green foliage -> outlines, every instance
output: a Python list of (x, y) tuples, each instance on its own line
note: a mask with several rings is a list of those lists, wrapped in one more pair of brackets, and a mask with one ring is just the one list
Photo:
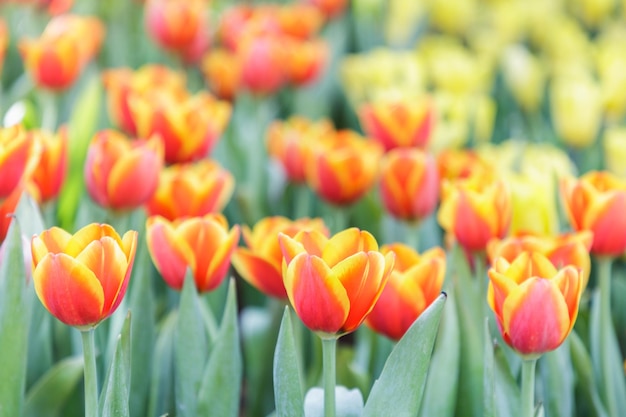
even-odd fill
[(289, 308), (287, 306), (284, 311), (277, 342), (274, 357), (274, 369), (273, 373), (274, 385), (274, 393), (276, 408), (276, 417), (304, 417), (302, 379), (298, 363), (298, 358)]

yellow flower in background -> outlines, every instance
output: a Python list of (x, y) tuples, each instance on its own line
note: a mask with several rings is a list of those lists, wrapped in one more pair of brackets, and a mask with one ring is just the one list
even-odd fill
[[(545, 53), (549, 60), (551, 73), (555, 75), (576, 75), (590, 70), (592, 61), (593, 52), (592, 45), (586, 32), (576, 20), (568, 16), (557, 16), (550, 20), (542, 22), (544, 25), (536, 28), (537, 31), (543, 31), (542, 37), (539, 41), (538, 47)], [(546, 23), (550, 28), (549, 32), (546, 29)]]
[(457, 35), (466, 33), (475, 21), (478, 10), (478, 5), (476, 0), (429, 0), (429, 22), (435, 28), (445, 33)]
[(395, 0), (387, 0), (387, 10), (385, 24), (385, 38), (390, 45), (406, 45), (414, 37), (419, 25), (419, 21), (423, 18), (426, 11), (424, 3), (417, 1)]
[(512, 235), (528, 233), (549, 235), (558, 232), (559, 222), (556, 195), (556, 186), (549, 175), (535, 175), (511, 173), (505, 176), (511, 192), (512, 208), (512, 217), (510, 231)]
[(550, 91), (550, 105), (553, 124), (559, 138), (567, 145), (576, 148), (585, 148), (593, 144), (596, 140), (602, 119), (602, 99), (599, 85), (588, 75), (567, 77), (559, 77), (553, 80)]
[(539, 59), (535, 56), (525, 47), (521, 45), (512, 45), (507, 48), (502, 55), (501, 64), (505, 82), (507, 86), (520, 106), (524, 111), (531, 112), (536, 111), (541, 104), (544, 92), (545, 84), (545, 72)]
[(604, 158), (606, 169), (619, 177), (626, 178), (626, 164), (623, 163), (626, 159), (626, 127), (613, 127), (605, 131), (603, 139), (604, 153)]
[(603, 22), (608, 19), (615, 9), (616, 4), (615, 0), (570, 0), (571, 7), (576, 15), (580, 17), (587, 27), (592, 28), (596, 28)]
[(626, 41), (626, 29), (622, 23), (606, 26), (596, 43), (597, 49), (595, 56), (595, 60), (596, 70), (598, 74), (601, 88), (603, 107), (608, 121), (620, 121), (626, 112), (626, 95), (622, 92), (626, 90), (626, 49), (623, 48)]

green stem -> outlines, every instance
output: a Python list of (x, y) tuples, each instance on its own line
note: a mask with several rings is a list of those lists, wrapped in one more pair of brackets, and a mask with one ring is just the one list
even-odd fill
[(41, 119), (41, 128), (48, 131), (52, 132), (56, 132), (58, 113), (57, 104), (57, 97), (55, 93), (49, 91), (41, 90), (38, 96), (42, 114)]
[(336, 383), (336, 351), (337, 339), (333, 337), (329, 338), (322, 338), (323, 360), (323, 366), (324, 374), (323, 378), (324, 384), (324, 417), (335, 417), (336, 413), (335, 387)]
[(617, 405), (617, 401), (613, 387), (612, 375), (615, 364), (611, 362), (610, 348), (612, 341), (612, 332), (613, 327), (611, 313), (611, 276), (612, 258), (598, 258), (598, 276), (600, 292), (600, 336), (599, 345), (601, 368), (604, 389), (603, 390), (606, 397), (606, 405), (609, 416), (618, 416)]
[(351, 206), (338, 206), (330, 205), (331, 209), (330, 215), (330, 219), (326, 223), (329, 227), (331, 229), (331, 233), (334, 234), (344, 230), (349, 226), (350, 212)]
[(481, 323), (488, 315), (487, 294), (488, 280), (486, 276), (486, 256), (484, 252), (477, 252), (473, 254), (475, 276), (478, 283), (479, 294), (481, 301), (481, 312), (483, 319), (481, 319)]
[(534, 396), (535, 376), (535, 372), (537, 359), (525, 359), (522, 363), (522, 385), (521, 390), (522, 412), (521, 417), (534, 417)]
[(81, 331), (84, 359), (84, 371), (85, 405), (85, 417), (98, 417), (99, 411), (98, 400), (97, 376), (95, 354), (94, 331), (93, 327), (90, 329)]
[(418, 222), (404, 222), (405, 238), (405, 243), (409, 246), (419, 252), (419, 241), (420, 235), (419, 237), (420, 223)]
[(306, 184), (297, 184), (295, 186), (294, 219), (298, 219), (306, 217), (311, 217), (311, 198), (312, 194), (309, 188)]

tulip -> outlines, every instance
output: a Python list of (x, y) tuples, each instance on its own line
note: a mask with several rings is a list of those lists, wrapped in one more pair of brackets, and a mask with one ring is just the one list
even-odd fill
[(66, 128), (62, 128), (55, 134), (42, 130), (28, 132), (40, 145), (41, 151), (39, 162), (35, 168), (31, 179), (37, 190), (37, 198), (40, 203), (45, 203), (57, 198), (65, 179), (68, 163), (67, 159), (68, 147), (68, 133)]
[(434, 157), (418, 149), (408, 148), (397, 148), (387, 153), (381, 162), (380, 183), (381, 200), (385, 209), (394, 217), (410, 221), (418, 221), (427, 217), (433, 212), (438, 202), (440, 184), (439, 177)]
[(129, 101), (131, 113), (137, 129), (137, 137), (149, 137), (158, 133), (163, 142), (165, 153), (165, 162), (170, 163), (177, 163), (192, 162), (205, 157), (210, 153), (225, 129), (231, 114), (231, 104), (218, 100), (207, 93), (200, 93), (180, 101), (168, 94), (160, 95), (157, 100), (147, 95), (130, 97)]
[(475, 151), (466, 149), (446, 149), (437, 155), (437, 164), (439, 175), (441, 180), (453, 180), (467, 178), (476, 175), (483, 175), (491, 169)]
[(26, 187), (25, 183), (21, 182), (17, 186), (6, 198), (0, 200), (0, 243), (2, 243), (6, 237), (11, 223), (15, 217), (14, 214)]
[(84, 227), (73, 235), (57, 227), (49, 229), (33, 237), (31, 244), (33, 263), (33, 278), (36, 294), (49, 312), (63, 323), (84, 330), (97, 326), (99, 322), (111, 315), (120, 304), (125, 294), (134, 260), (137, 246), (137, 231), (128, 231), (122, 238), (110, 225), (93, 223)]
[(511, 263), (523, 252), (537, 252), (548, 258), (557, 269), (563, 268), (564, 266), (571, 265), (582, 271), (583, 283), (583, 290), (587, 285), (591, 268), (591, 263), (589, 253), (593, 240), (593, 234), (587, 231), (569, 233), (552, 236), (545, 236), (529, 234), (509, 237), (504, 239), (493, 239), (489, 241), (487, 248), (487, 255), (490, 263), (494, 264), (497, 258), (502, 257)]
[(87, 190), (94, 201), (101, 206), (115, 210), (130, 210), (140, 207), (150, 200), (156, 191), (163, 162), (163, 147), (158, 137), (153, 137), (144, 141), (136, 141), (132, 142), (122, 134), (112, 130), (105, 130), (96, 134), (89, 146), (84, 169), (84, 174)]
[(277, 19), (280, 30), (283, 33), (301, 40), (306, 40), (312, 38), (320, 29), (324, 22), (324, 17), (321, 11), (313, 5), (304, 3), (286, 3), (277, 10)]
[(533, 233), (538, 234), (553, 234), (559, 229), (558, 212), (556, 197), (556, 187), (552, 177), (548, 174), (537, 173), (529, 175), (508, 173), (505, 177), (508, 182), (511, 192), (512, 214), (511, 224), (509, 232), (515, 234)]
[(229, 269), (231, 256), (239, 240), (239, 228), (236, 224), (229, 232), (226, 218), (220, 214), (214, 213), (199, 217), (195, 217), (170, 221), (160, 216), (150, 216), (146, 223), (148, 249), (155, 265), (165, 281), (169, 286), (176, 290), (182, 289), (187, 269), (191, 270), (198, 292), (207, 292), (215, 289), (222, 283)]
[(623, 162), (626, 157), (626, 127), (613, 127), (606, 130), (602, 141), (604, 149), (604, 161), (607, 170), (613, 174), (621, 178), (626, 178), (626, 166)]
[(509, 47), (505, 50), (502, 59), (502, 64), (504, 79), (508, 88), (512, 93), (518, 103), (523, 110), (529, 112), (533, 112), (537, 110), (541, 104), (544, 92), (545, 84), (545, 74), (539, 60), (524, 47), (518, 45)]
[(284, 258), (283, 269), (283, 278), (286, 291), (291, 304), (302, 321), (308, 328), (324, 337), (330, 338), (351, 332), (357, 329), (373, 308), (389, 278), (394, 262), (394, 254), (390, 252), (384, 255), (378, 251), (378, 244), (370, 233), (353, 227), (340, 232), (329, 238), (319, 231), (301, 231), (292, 238), (284, 234), (279, 234), (279, 241)]
[(214, 48), (206, 54), (202, 61), (202, 70), (205, 78), (212, 92), (222, 99), (233, 100), (240, 87), (241, 81), (241, 63), (238, 55), (226, 49), (218, 48)]
[(327, 64), (329, 57), (329, 49), (328, 45), (325, 41), (319, 40), (303, 41), (289, 38), (285, 38), (284, 42), (286, 50), (286, 76), (289, 81), (297, 86), (302, 86), (312, 83), (317, 80)]
[(0, 128), (0, 202), (9, 196), (22, 183), (30, 178), (32, 173), (39, 161), (41, 150), (40, 145), (19, 125), (6, 128)]
[(290, 237), (295, 236), (300, 230), (317, 230), (327, 236), (329, 232), (321, 219), (310, 219), (306, 218), (293, 221), (281, 216), (263, 218), (251, 229), (246, 225), (242, 225), (242, 234), (247, 247), (238, 247), (232, 257), (233, 266), (246, 281), (262, 292), (270, 296), (283, 299), (288, 297), (283, 283), (282, 272), (282, 262), (283, 258), (278, 239), (278, 233), (282, 233)]
[(316, 7), (329, 19), (335, 18), (344, 12), (348, 4), (348, 0), (306, 0), (306, 3), (310, 4)]
[(355, 202), (371, 189), (377, 178), (378, 172), (378, 166), (384, 150), (378, 143), (366, 140), (355, 132), (347, 130), (342, 130), (326, 135), (317, 143), (311, 144), (309, 157), (306, 163), (306, 174), (307, 184), (323, 199), (332, 204), (339, 205), (347, 205)]
[(626, 251), (626, 219), (623, 215), (626, 211), (626, 182), (605, 171), (592, 171), (584, 175), (577, 180), (573, 178), (564, 178), (561, 182), (561, 193), (564, 201), (564, 205), (572, 228), (576, 231), (590, 230), (593, 234), (593, 243), (591, 247), (591, 252), (596, 255), (614, 257), (619, 256)]
[(306, 179), (305, 162), (307, 158), (308, 150), (308, 144), (327, 134), (331, 134), (334, 128), (331, 122), (325, 119), (315, 122), (300, 116), (295, 115), (284, 121), (275, 121), (270, 124), (267, 130), (267, 150), (269, 155), (277, 160), (282, 166), (289, 180), (296, 183), (303, 183)]
[(535, 358), (544, 353), (555, 349), (560, 346), (571, 331), (576, 320), (583, 287), (582, 271), (573, 266), (568, 265), (559, 270), (544, 256), (535, 252), (523, 252), (511, 263), (502, 257), (497, 259), (488, 272), (490, 281), (488, 293), (488, 302), (496, 317), (497, 323), (505, 342), (525, 358)]
[(4, 19), (0, 18), (0, 73), (1, 75), (5, 57), (5, 54), (9, 44), (9, 37), (8, 28), (6, 23)]
[(230, 172), (224, 169), (216, 162), (209, 160), (203, 160), (193, 164), (173, 165), (162, 170), (159, 180), (159, 184), (156, 192), (146, 206), (149, 215), (159, 215), (169, 220), (190, 216), (201, 216), (213, 212), (220, 212), (228, 202), (234, 190), (235, 182), (234, 178)]
[(460, 245), (468, 251), (480, 252), (485, 250), (489, 240), (493, 238), (502, 238), (507, 233), (511, 220), (512, 213), (510, 192), (506, 184), (501, 180), (492, 180), (483, 176), (477, 175), (466, 179), (453, 182), (444, 182), (441, 205), (438, 214), (438, 219), (440, 224), (448, 234), (454, 236)]
[(420, 255), (410, 247), (400, 243), (391, 245), (386, 245), (381, 248), (381, 253), (386, 254), (392, 251), (396, 256), (395, 265), (387, 284), (376, 304), (366, 320), (366, 324), (374, 330), (394, 340), (398, 340), (404, 335), (411, 325), (422, 313), (440, 294), (445, 274), (445, 252), (440, 248), (434, 248)]
[(208, 24), (202, 14), (205, 12), (205, 3), (201, 0), (150, 0), (146, 3), (145, 10), (145, 21), (148, 33), (153, 40), (163, 48), (178, 51), (183, 50), (191, 46), (204, 25)]
[(273, 34), (265, 34), (255, 37), (247, 37), (245, 41), (240, 43), (237, 51), (241, 60), (241, 83), (243, 87), (252, 92), (261, 95), (274, 93), (283, 86), (286, 80), (285, 63), (285, 55), (284, 42), (281, 36)]
[(433, 106), (429, 99), (405, 99), (394, 101), (379, 101), (365, 104), (360, 107), (358, 115), (366, 135), (375, 139), (383, 145), (386, 151), (399, 147), (412, 147), (425, 148), (431, 136), (433, 121)]

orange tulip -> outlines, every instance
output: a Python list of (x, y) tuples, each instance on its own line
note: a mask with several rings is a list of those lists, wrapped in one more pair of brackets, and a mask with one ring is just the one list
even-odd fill
[(115, 311), (124, 297), (130, 276), (137, 246), (137, 232), (129, 231), (121, 238), (110, 225), (93, 223), (84, 227), (73, 235), (57, 227), (51, 228), (33, 237), (31, 244), (33, 263), (33, 279), (36, 292), (42, 303), (50, 313), (65, 324), (82, 329), (92, 328)]
[(0, 243), (2, 243), (6, 237), (9, 228), (14, 218), (14, 214), (18, 204), (26, 187), (25, 183), (21, 181), (17, 186), (6, 198), (0, 200)]
[(238, 247), (233, 255), (232, 262), (234, 267), (245, 280), (260, 291), (270, 296), (278, 298), (286, 298), (287, 294), (283, 283), (282, 272), (282, 262), (283, 258), (278, 239), (278, 232), (292, 237), (301, 230), (317, 230), (327, 236), (329, 232), (321, 219), (301, 219), (293, 221), (281, 216), (262, 218), (251, 230), (247, 225), (242, 225), (242, 234), (247, 247)]
[(331, 122), (325, 119), (320, 121), (314, 122), (301, 116), (295, 115), (284, 121), (275, 121), (270, 124), (267, 131), (267, 146), (268, 154), (279, 161), (286, 173), (288, 179), (293, 182), (300, 183), (306, 180), (305, 162), (307, 158), (307, 151), (309, 144), (326, 134), (331, 134), (334, 129)]
[(381, 200), (386, 210), (394, 217), (410, 221), (418, 221), (430, 215), (434, 210), (438, 202), (440, 184), (439, 177), (434, 157), (416, 148), (397, 148), (389, 152), (384, 156), (381, 164), (380, 183)]
[(253, 37), (247, 37), (245, 42), (240, 42), (237, 51), (241, 60), (241, 85), (252, 93), (264, 95), (274, 93), (283, 86), (287, 78), (285, 66), (286, 53), (285, 52), (285, 44), (282, 36), (274, 34), (263, 34)]
[(437, 155), (437, 161), (438, 169), (441, 180), (454, 180), (462, 178), (467, 178), (475, 174), (482, 175), (490, 170), (489, 166), (482, 160), (476, 152), (466, 149), (447, 149)]
[(171, 222), (160, 216), (153, 216), (148, 219), (146, 225), (148, 247), (153, 261), (166, 283), (174, 289), (179, 290), (183, 287), (186, 272), (189, 267), (194, 279), (198, 292), (205, 292), (213, 290), (221, 284), (227, 273), (230, 263), (230, 259), (239, 239), (239, 228), (236, 224), (229, 232), (226, 218), (220, 214), (213, 213), (202, 217), (195, 217), (176, 220)]
[(21, 184), (28, 180), (39, 161), (41, 150), (40, 146), (21, 126), (18, 125), (6, 128), (0, 128), (0, 202), (6, 198)]
[(285, 38), (284, 43), (286, 51), (286, 75), (289, 81), (297, 86), (301, 86), (309, 84), (317, 80), (328, 62), (330, 51), (327, 43), (322, 40), (315, 40), (305, 41), (289, 38)]
[(378, 251), (378, 244), (370, 233), (351, 227), (329, 238), (319, 231), (301, 231), (292, 238), (284, 234), (279, 234), (279, 241), (284, 258), (283, 269), (283, 280), (291, 304), (302, 321), (312, 331), (320, 333), (322, 337), (336, 337), (356, 330), (371, 311), (383, 290), (394, 264), (394, 255), (391, 251), (385, 255)]
[(510, 193), (505, 183), (500, 180), (493, 180), (481, 175), (475, 175), (469, 178), (452, 182), (444, 182), (441, 205), (438, 214), (438, 219), (440, 224), (448, 234), (455, 237), (459, 244), (467, 250), (472, 251), (484, 251), (490, 239), (504, 237), (508, 230), (511, 221), (512, 209)]
[(294, 3), (283, 4), (277, 11), (277, 20), (281, 32), (287, 35), (303, 40), (309, 39), (319, 31), (324, 22), (324, 17), (320, 10), (312, 5), (303, 3)]
[(567, 178), (561, 181), (561, 193), (564, 201), (564, 205), (572, 227), (575, 231), (590, 230), (593, 234), (593, 243), (591, 247), (591, 252), (596, 255), (603, 256), (619, 256), (626, 251), (626, 204), (626, 182), (607, 172), (592, 171), (584, 175), (577, 180), (572, 178)]
[(185, 77), (182, 73), (173, 71), (167, 67), (159, 65), (146, 65), (133, 72), (130, 68), (121, 68), (106, 70), (102, 75), (104, 86), (107, 92), (107, 107), (110, 119), (117, 126), (130, 135), (137, 135), (137, 130), (129, 104), (130, 97), (137, 95), (151, 97), (147, 100), (156, 100), (157, 96), (166, 92), (180, 100), (184, 99), (188, 96)]
[(87, 190), (94, 201), (101, 206), (115, 210), (130, 210), (140, 207), (150, 200), (156, 191), (163, 162), (163, 147), (160, 139), (156, 136), (144, 141), (132, 141), (121, 133), (111, 130), (105, 130), (96, 134), (89, 146), (84, 169), (84, 174)]
[(440, 294), (445, 274), (445, 252), (440, 248), (434, 248), (420, 255), (410, 247), (400, 243), (391, 245), (385, 245), (380, 249), (383, 254), (391, 252), (396, 254), (395, 265), (388, 282), (373, 310), (367, 318), (366, 322), (373, 330), (395, 340), (399, 340), (406, 332), (411, 325), (422, 313)]
[(213, 212), (220, 212), (228, 202), (234, 190), (235, 182), (234, 178), (230, 172), (224, 169), (216, 162), (206, 159), (193, 164), (173, 165), (162, 170), (157, 190), (153, 197), (147, 204), (146, 208), (150, 215), (159, 215), (169, 220), (185, 217), (201, 216)]
[(375, 142), (366, 140), (355, 132), (347, 130), (333, 132), (310, 146), (311, 152), (306, 163), (306, 176), (308, 185), (323, 199), (333, 204), (340, 205), (345, 205), (353, 203), (371, 189), (377, 178), (378, 172), (378, 165), (383, 153), (382, 147)]
[(318, 8), (327, 18), (333, 18), (338, 16), (344, 12), (348, 4), (348, 0), (306, 0), (306, 3), (311, 4)]
[(434, 118), (434, 106), (428, 98), (419, 100), (412, 100), (408, 99), (392, 101), (384, 101), (367, 103), (362, 105), (358, 112), (359, 119), (366, 134), (380, 142), (384, 147), (386, 151), (399, 147), (416, 147), (425, 149), (432, 134)]
[(229, 100), (233, 99), (240, 88), (241, 80), (241, 63), (237, 54), (226, 49), (216, 48), (208, 52), (203, 59), (202, 64), (202, 70), (205, 78), (210, 88), (218, 97)]
[(178, 163), (191, 162), (208, 156), (226, 127), (231, 115), (231, 105), (227, 102), (218, 100), (209, 94), (202, 92), (180, 101), (174, 96), (167, 94), (159, 95), (156, 100), (148, 95), (137, 95), (129, 98), (130, 110), (137, 129), (137, 137), (149, 137), (158, 133), (164, 144), (166, 163)]
[(2, 70), (4, 62), (5, 54), (9, 44), (9, 34), (7, 25), (4, 19), (0, 18), (0, 74), (2, 74)]
[(488, 293), (488, 302), (494, 313), (504, 341), (521, 355), (534, 358), (546, 352), (556, 349), (570, 333), (577, 317), (580, 299), (584, 287), (583, 282), (582, 271), (573, 266), (568, 265), (557, 271), (553, 264), (544, 256), (536, 252), (523, 252), (511, 263), (501, 256), (488, 271), (490, 281)]
[(41, 150), (39, 161), (34, 171), (31, 179), (37, 190), (37, 198), (40, 203), (45, 203), (54, 199), (58, 196), (65, 179), (68, 163), (67, 158), (68, 136), (67, 128), (62, 128), (55, 134), (45, 131), (40, 130), (30, 131), (29, 134), (40, 144)]
[(571, 264), (583, 272), (583, 288), (586, 287), (590, 275), (591, 263), (589, 253), (593, 239), (592, 233), (588, 231), (580, 231), (582, 232), (564, 234), (557, 236), (526, 235), (510, 237), (503, 239), (493, 239), (488, 243), (487, 250), (488, 260), (493, 264), (497, 258), (502, 257), (511, 263), (523, 252), (538, 252), (548, 258), (557, 269)]
[(208, 24), (204, 16), (206, 7), (203, 0), (148, 0), (145, 6), (145, 21), (148, 33), (153, 40), (163, 48), (178, 51), (183, 50), (191, 46), (204, 25)]

